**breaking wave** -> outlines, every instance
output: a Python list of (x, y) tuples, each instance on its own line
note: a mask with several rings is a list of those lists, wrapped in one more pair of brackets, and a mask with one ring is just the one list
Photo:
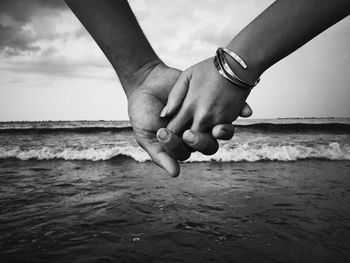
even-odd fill
[[(209, 156), (205, 156), (199, 153), (194, 153), (187, 162), (208, 162), (212, 161), (225, 162), (240, 162), (242, 161), (253, 162), (265, 160), (276, 161), (292, 161), (308, 159), (346, 160), (350, 160), (350, 145), (346, 144), (342, 145), (336, 142), (323, 145), (316, 145), (312, 147), (301, 145), (283, 145), (273, 146), (265, 144), (247, 145), (249, 144), (241, 144), (229, 147), (222, 147), (215, 155)], [(16, 158), (22, 160), (50, 160), (54, 159), (75, 160), (80, 160), (99, 161), (108, 160), (122, 156), (128, 156), (139, 162), (144, 162), (150, 160), (149, 155), (139, 147), (135, 146), (120, 146), (116, 147), (95, 149), (95, 148), (82, 149), (66, 148), (44, 147), (36, 149), (21, 149), (19, 146), (11, 149), (0, 149), (0, 159)]]

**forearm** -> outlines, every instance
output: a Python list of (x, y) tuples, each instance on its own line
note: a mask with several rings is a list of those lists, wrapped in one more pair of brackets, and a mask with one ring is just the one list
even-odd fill
[[(247, 71), (239, 67), (235, 67), (242, 78), (252, 83), (267, 69), (280, 60), (287, 56), (323, 31), (350, 14), (350, 0), (277, 0), (246, 27), (231, 41), (227, 47), (233, 50), (241, 56), (246, 62), (248, 66)], [(235, 62), (228, 57), (229, 63), (234, 66)]]
[(132, 92), (137, 83), (142, 81), (144, 72), (147, 72), (147, 68), (151, 67), (160, 62), (141, 29), (126, 0), (64, 0), (97, 43), (108, 59), (116, 71), (127, 95)]

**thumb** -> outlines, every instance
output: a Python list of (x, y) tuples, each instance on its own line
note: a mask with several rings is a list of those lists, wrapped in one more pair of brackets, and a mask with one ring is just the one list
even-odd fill
[(168, 174), (172, 177), (177, 177), (180, 173), (180, 168), (178, 162), (170, 156), (167, 152), (163, 151), (155, 154), (150, 154), (150, 155), (152, 159), (156, 164), (162, 168), (167, 171)]
[(152, 141), (148, 139), (141, 138), (137, 138), (137, 141), (142, 148), (147, 152), (155, 164), (156, 164), (162, 168), (167, 171), (168, 174), (172, 177), (176, 177), (178, 176), (180, 172), (180, 168), (178, 163), (177, 160), (170, 156), (162, 147), (158, 141)]

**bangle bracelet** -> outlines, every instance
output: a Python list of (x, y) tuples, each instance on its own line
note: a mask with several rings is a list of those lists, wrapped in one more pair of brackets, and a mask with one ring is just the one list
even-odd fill
[(243, 84), (237, 81), (239, 80), (230, 77), (226, 74), (222, 66), (218, 57), (219, 56), (215, 56), (214, 59), (214, 64), (220, 75), (235, 85), (239, 87), (246, 88), (244, 89), (249, 88), (249, 89), (251, 88), (244, 85), (241, 85)]
[[(216, 64), (216, 67), (218, 70), (221, 75), (228, 79), (233, 83), (241, 87), (251, 89), (259, 83), (260, 79), (260, 78), (252, 84), (246, 82), (238, 77), (233, 71), (228, 64), (224, 55), (224, 52), (228, 54), (239, 63), (242, 67), (242, 68), (246, 69), (247, 67), (246, 63), (235, 53), (232, 51), (226, 48), (218, 48), (216, 52), (216, 58), (218, 66)], [(219, 70), (219, 66), (220, 68), (220, 72)]]
[(218, 49), (216, 55), (223, 69), (227, 75), (231, 78), (236, 80), (242, 87), (251, 89), (255, 86), (250, 84), (249, 84), (240, 79), (231, 69), (228, 64), (225, 58), (221, 49)]
[(238, 85), (226, 75), (221, 65), (218, 60), (218, 58), (216, 55), (214, 58), (214, 64), (220, 75), (222, 76), (232, 83)]
[(245, 62), (235, 53), (231, 50), (227, 48), (223, 47), (225, 48), (218, 48), (220, 49), (229, 55), (234, 59), (245, 69), (247, 68), (247, 66)]

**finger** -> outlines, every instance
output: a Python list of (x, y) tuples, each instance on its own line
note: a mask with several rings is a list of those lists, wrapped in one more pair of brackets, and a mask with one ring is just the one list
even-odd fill
[(180, 172), (180, 168), (178, 162), (163, 149), (161, 145), (158, 141), (151, 141), (153, 142), (142, 140), (138, 140), (138, 142), (142, 148), (146, 150), (146, 151), (150, 156), (154, 163), (156, 164), (167, 171), (171, 177), (176, 177), (178, 176)]
[(150, 153), (150, 155), (153, 161), (154, 162), (159, 166), (167, 171), (167, 172), (170, 176), (175, 178), (176, 176), (177, 178), (180, 173), (180, 168), (178, 162), (167, 153), (168, 152), (163, 151), (159, 151), (154, 155)]
[(233, 137), (234, 133), (234, 125), (232, 124), (219, 124), (212, 128), (212, 134), (213, 138), (218, 139), (225, 140), (229, 140)]
[(178, 160), (183, 161), (189, 158), (191, 154), (191, 150), (190, 149), (182, 140), (183, 139), (179, 137), (175, 134), (169, 130), (168, 131), (166, 128), (162, 128), (158, 130), (157, 134), (157, 138), (159, 142), (163, 149), (165, 149), (169, 155)]
[(209, 115), (203, 114), (195, 114), (192, 125), (190, 129), (191, 130), (201, 132), (206, 132), (210, 126), (211, 124), (211, 119), (207, 116)]
[(182, 134), (187, 127), (187, 125), (192, 117), (191, 118), (191, 114), (188, 113), (187, 107), (182, 106), (180, 110), (173, 119), (171, 119), (166, 128), (176, 134)]
[(167, 104), (163, 109), (161, 112), (160, 117), (167, 117), (172, 116), (178, 111), (184, 100), (186, 96), (188, 90), (188, 86), (190, 81), (191, 76), (189, 72), (188, 71), (184, 71), (180, 76), (179, 78), (170, 92), (168, 98)]
[(245, 117), (246, 118), (251, 116), (253, 112), (250, 106), (246, 103), (245, 104), (241, 110), (240, 115), (241, 117)]
[(215, 153), (218, 149), (218, 142), (208, 134), (196, 131), (190, 130), (186, 130), (184, 133), (182, 138), (185, 143), (190, 147), (195, 150), (200, 152), (206, 155), (211, 155)]

